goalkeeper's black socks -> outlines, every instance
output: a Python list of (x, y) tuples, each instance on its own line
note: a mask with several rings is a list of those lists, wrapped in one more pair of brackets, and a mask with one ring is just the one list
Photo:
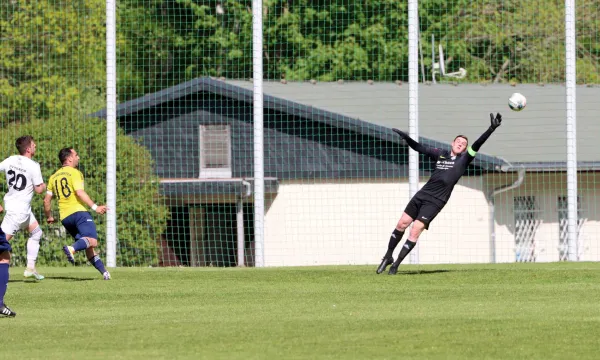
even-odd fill
[(388, 245), (388, 249), (384, 257), (384, 258), (388, 258), (392, 257), (392, 255), (395, 249), (401, 240), (402, 236), (404, 235), (404, 231), (399, 231), (398, 229), (394, 229), (394, 230), (390, 238)]
[(416, 245), (416, 242), (410, 241), (412, 240), (407, 239), (401, 250), (401, 251), (394, 265), (395, 266), (399, 265), (403, 260), (411, 251)]
[(392, 265), (389, 270), (389, 275), (393, 275), (397, 274), (398, 268), (400, 264), (404, 259), (416, 245), (416, 241), (414, 242), (407, 239), (407, 240), (403, 246), (399, 255), (395, 262)]

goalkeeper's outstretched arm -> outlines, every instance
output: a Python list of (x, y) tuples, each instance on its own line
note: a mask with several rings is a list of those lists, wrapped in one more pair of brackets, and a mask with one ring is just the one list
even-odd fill
[(487, 140), (495, 130), (496, 128), (500, 126), (502, 121), (502, 117), (499, 112), (494, 118), (494, 114), (490, 114), (490, 127), (472, 144), (471, 148), (474, 152), (478, 152), (481, 147)]
[(433, 158), (437, 158), (440, 154), (439, 150), (425, 146), (412, 139), (409, 135), (402, 131), (395, 128), (391, 129), (402, 137), (406, 141), (410, 148), (416, 151), (421, 154), (427, 155)]

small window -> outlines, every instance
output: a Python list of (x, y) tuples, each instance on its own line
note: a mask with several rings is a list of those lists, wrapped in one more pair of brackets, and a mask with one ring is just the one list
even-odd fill
[(232, 178), (231, 163), (231, 146), (230, 125), (200, 125), (200, 178)]
[(536, 262), (536, 234), (541, 221), (539, 215), (539, 210), (534, 196), (518, 196), (514, 198), (514, 210), (515, 232), (516, 262)]

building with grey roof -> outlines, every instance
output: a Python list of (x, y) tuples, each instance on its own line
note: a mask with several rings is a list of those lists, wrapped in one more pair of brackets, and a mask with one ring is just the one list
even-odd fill
[[(266, 266), (353, 264), (377, 264), (393, 228), (408, 200), (407, 146), (389, 128), (408, 128), (408, 86), (391, 83), (265, 83), (264, 94), (266, 204), (265, 227), (265, 262)], [(420, 263), (558, 261), (565, 256), (564, 212), (566, 191), (565, 162), (564, 88), (560, 86), (440, 85), (419, 86), (419, 140), (426, 145), (447, 148), (457, 133), (467, 135), (473, 142), (489, 125), (489, 112), (502, 111), (504, 123), (485, 145), (458, 185), (448, 204), (419, 243)], [(180, 263), (192, 266), (232, 266), (239, 262), (236, 244), (243, 244), (246, 264), (253, 264), (253, 216), (252, 211), (253, 153), (252, 82), (219, 80), (200, 78), (118, 105), (118, 124), (152, 152), (162, 189), (173, 214), (164, 242), (175, 249)], [(596, 240), (600, 231), (597, 209), (599, 184), (596, 173), (600, 158), (594, 150), (595, 135), (600, 130), (593, 120), (600, 88), (579, 87), (578, 92), (578, 129), (578, 158), (580, 166), (580, 259), (597, 260), (600, 254)], [(506, 105), (509, 94), (518, 91), (528, 96), (528, 106), (523, 112), (511, 112)], [(425, 182), (434, 164), (421, 156), (421, 180)], [(105, 110), (91, 115), (105, 118)], [(244, 216), (240, 223), (240, 208)]]

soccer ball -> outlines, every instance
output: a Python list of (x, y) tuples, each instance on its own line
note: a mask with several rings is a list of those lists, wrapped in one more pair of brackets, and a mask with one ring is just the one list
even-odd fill
[(520, 111), (524, 109), (526, 105), (526, 97), (519, 93), (513, 93), (510, 97), (508, 103), (509, 106), (511, 110), (516, 111)]

